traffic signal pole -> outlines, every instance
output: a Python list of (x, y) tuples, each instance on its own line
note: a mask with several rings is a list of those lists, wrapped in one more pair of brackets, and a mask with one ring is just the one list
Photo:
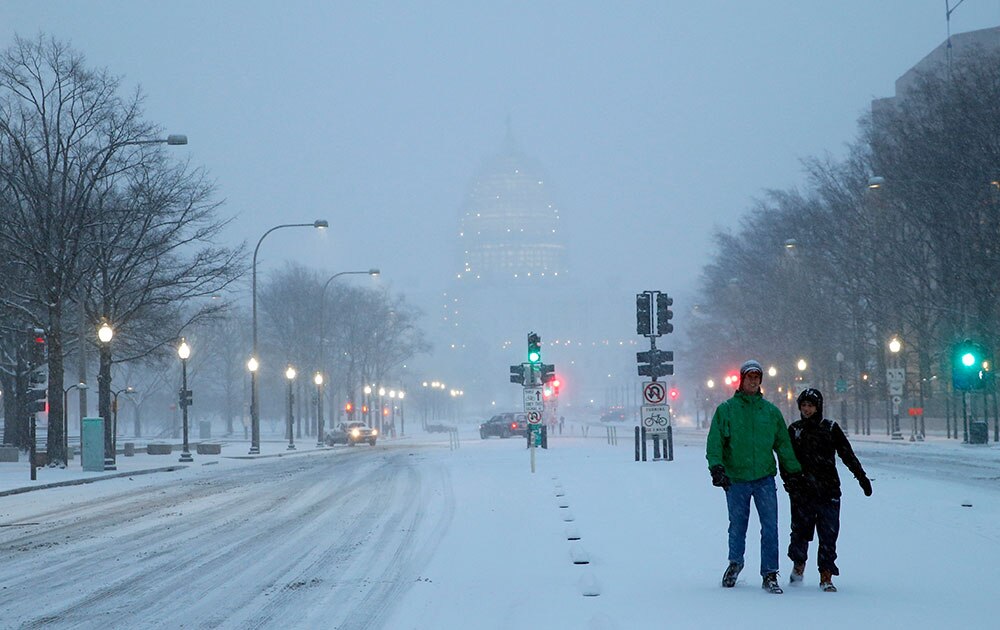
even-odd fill
[(523, 386), (523, 408), (528, 420), (528, 429), (526, 433), (527, 444), (530, 454), (531, 473), (535, 472), (535, 454), (536, 442), (541, 438), (542, 448), (547, 448), (547, 441), (542, 424), (545, 408), (543, 393), (543, 386), (556, 379), (554, 364), (543, 364), (540, 345), (541, 337), (532, 331), (527, 336), (527, 362), (510, 366), (510, 382)]
[(636, 353), (638, 375), (650, 377), (651, 381), (643, 385), (643, 401), (641, 420), (641, 430), (636, 432), (636, 454), (641, 453), (642, 461), (646, 461), (646, 436), (652, 435), (654, 442), (654, 459), (661, 459), (660, 440), (661, 432), (665, 433), (663, 440), (663, 460), (673, 460), (672, 427), (669, 421), (670, 411), (665, 399), (666, 386), (658, 385), (658, 377), (673, 375), (673, 352), (660, 350), (656, 346), (656, 338), (673, 332), (671, 307), (674, 301), (666, 293), (655, 291), (645, 291), (636, 295), (637, 334), (649, 338), (650, 350)]

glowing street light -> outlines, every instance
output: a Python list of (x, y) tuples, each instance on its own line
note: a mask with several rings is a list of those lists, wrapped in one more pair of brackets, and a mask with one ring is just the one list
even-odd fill
[(191, 403), (191, 393), (188, 389), (187, 384), (187, 362), (191, 353), (191, 348), (183, 337), (177, 351), (182, 363), (182, 386), (180, 394), (180, 402), (182, 409), (183, 437), (183, 444), (182, 451), (179, 462), (193, 462), (189, 447), (188, 408)]

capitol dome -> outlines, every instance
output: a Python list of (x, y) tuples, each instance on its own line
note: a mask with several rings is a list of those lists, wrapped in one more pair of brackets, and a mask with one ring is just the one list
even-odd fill
[(499, 154), (488, 160), (473, 179), (461, 211), (459, 234), (462, 262), (458, 278), (463, 281), (510, 281), (565, 276), (565, 250), (562, 240), (559, 212), (549, 195), (539, 168), (519, 151), (509, 131), (504, 147)]

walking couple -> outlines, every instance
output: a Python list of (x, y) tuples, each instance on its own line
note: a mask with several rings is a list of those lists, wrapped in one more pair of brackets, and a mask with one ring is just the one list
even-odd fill
[(729, 564), (722, 578), (723, 587), (733, 587), (743, 566), (751, 499), (755, 505), (761, 528), (761, 548), (760, 569), (763, 589), (776, 594), (783, 592), (778, 580), (777, 492), (774, 478), (778, 471), (775, 464), (776, 453), (785, 490), (789, 493), (791, 511), (791, 529), (788, 556), (794, 562), (789, 583), (796, 586), (803, 581), (809, 543), (816, 532), (819, 540), (817, 559), (821, 590), (835, 592), (831, 577), (838, 575), (836, 546), (840, 523), (840, 484), (835, 458), (836, 453), (856, 478), (866, 496), (872, 496), (872, 487), (844, 432), (836, 422), (823, 418), (823, 397), (818, 390), (810, 388), (800, 392), (797, 401), (801, 419), (787, 426), (779, 409), (763, 398), (760, 386), (763, 375), (761, 363), (750, 359), (741, 366), (739, 385), (733, 396), (718, 406), (713, 416), (707, 442), (706, 454), (713, 485), (725, 489), (729, 519)]

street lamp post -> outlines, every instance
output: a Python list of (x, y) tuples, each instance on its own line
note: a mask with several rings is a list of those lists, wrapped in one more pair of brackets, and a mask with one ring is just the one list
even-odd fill
[(130, 386), (112, 392), (112, 423), (113, 443), (117, 444), (117, 440), (118, 436), (117, 432), (118, 402), (118, 397), (121, 393), (130, 394), (135, 392), (134, 388)]
[[(260, 247), (265, 238), (271, 233), (281, 228), (303, 227), (326, 228), (330, 226), (327, 220), (318, 219), (311, 223), (282, 224), (271, 228), (264, 233), (257, 242), (252, 259), (252, 357), (256, 365), (258, 355), (257, 308), (256, 296), (257, 290), (257, 258)], [(256, 366), (251, 372), (251, 441), (250, 454), (259, 454), (260, 448), (259, 403), (256, 382)]]
[(377, 428), (380, 435), (384, 435), (384, 420), (385, 412), (383, 398), (386, 396), (387, 392), (384, 387), (379, 387), (377, 392), (379, 399), (379, 403), (378, 424)]
[(396, 400), (397, 394), (396, 390), (390, 390), (389, 393), (391, 410), (390, 413), (390, 430), (392, 437), (396, 437), (395, 421), (396, 419)]
[(99, 415), (104, 419), (104, 470), (116, 470), (115, 457), (115, 445), (110, 413), (111, 353), (110, 345), (115, 332), (108, 322), (104, 317), (97, 332), (100, 351), (100, 361), (98, 378), (99, 388)]
[[(849, 435), (849, 422), (847, 418), (846, 408), (847, 388), (844, 379), (843, 365), (845, 357), (843, 353), (838, 351), (835, 357), (838, 365), (838, 377), (836, 391), (840, 399), (840, 419), (845, 435)], [(857, 419), (855, 425), (855, 432), (858, 433)]]
[(894, 336), (890, 341), (888, 346), (892, 356), (892, 362), (895, 375), (889, 375), (892, 377), (887, 379), (892, 408), (892, 424), (891, 439), (896, 440), (903, 440), (900, 428), (899, 410), (901, 402), (901, 398), (904, 375), (902, 380), (899, 377), (899, 354), (902, 344), (899, 338)]
[(321, 367), (324, 359), (325, 327), (325, 306), (326, 302), (325, 297), (326, 292), (331, 283), (337, 278), (346, 275), (352, 275), (365, 274), (374, 277), (380, 276), (380, 270), (377, 268), (371, 268), (365, 271), (345, 271), (336, 273), (330, 276), (324, 284), (319, 295), (319, 336), (318, 351), (319, 357), (318, 366)]
[(187, 382), (187, 361), (190, 356), (191, 348), (183, 337), (177, 351), (182, 364), (182, 386), (180, 394), (180, 402), (182, 410), (182, 419), (183, 441), (182, 451), (179, 462), (192, 462), (193, 459), (189, 450), (189, 439), (188, 408), (191, 403), (191, 393), (188, 389)]
[(251, 399), (250, 403), (251, 425), (251, 445), (250, 454), (259, 454), (259, 424), (254, 420), (257, 414), (256, 409), (257, 402), (256, 389), (256, 372), (260, 366), (255, 356), (251, 356), (247, 363), (247, 368), (251, 375), (250, 386), (251, 384)]
[(366, 384), (363, 388), (363, 411), (366, 423), (370, 428), (372, 425), (371, 420), (370, 407), (371, 403), (370, 398), (372, 391), (371, 385)]
[(401, 437), (405, 436), (405, 421), (404, 408), (403, 401), (405, 397), (405, 391), (399, 391), (398, 394), (399, 403), (400, 423), (400, 435)]
[[(63, 427), (64, 453), (65, 451), (68, 466), (69, 455), (68, 442), (68, 392), (74, 389), (85, 390), (88, 388), (87, 384), (83, 382), (71, 385), (63, 390)], [(82, 434), (81, 435), (81, 449), (82, 447)], [(80, 424), (82, 432), (82, 420)]]
[(296, 377), (297, 373), (293, 366), (289, 365), (286, 370), (285, 374), (287, 381), (287, 411), (288, 433), (289, 443), (286, 450), (297, 450), (294, 441), (293, 418), (293, 382)]
[(711, 412), (714, 400), (714, 394), (715, 380), (710, 378), (706, 381), (707, 393), (705, 402), (706, 404), (704, 411), (703, 424), (699, 424), (697, 428), (701, 429), (707, 427), (710, 421), (709, 414)]
[(317, 371), (314, 376), (314, 382), (317, 388), (316, 394), (317, 398), (317, 447), (325, 447), (324, 436), (324, 429), (323, 408), (322, 404), (323, 400), (323, 384), (324, 380), (321, 372)]

